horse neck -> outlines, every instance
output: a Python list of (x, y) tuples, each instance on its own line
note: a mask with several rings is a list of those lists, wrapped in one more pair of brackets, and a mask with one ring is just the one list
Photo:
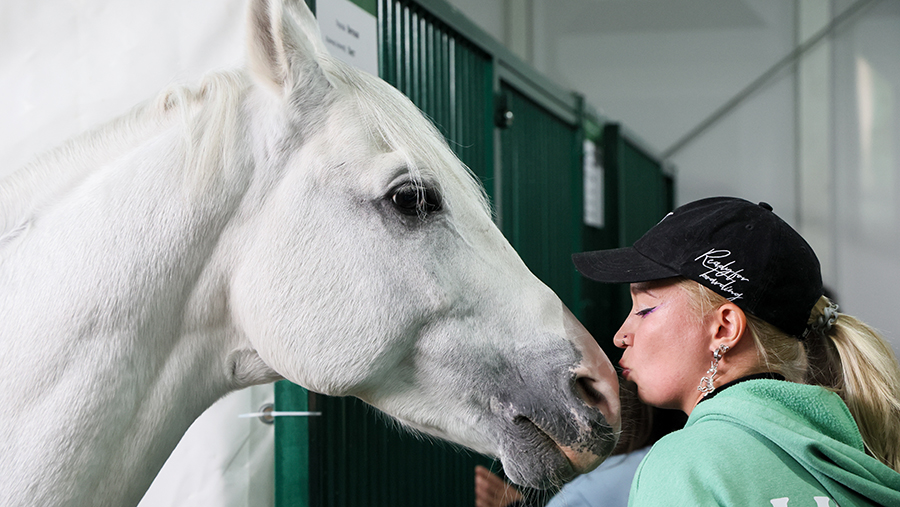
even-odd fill
[[(22, 484), (22, 489), (0, 492), (0, 504), (26, 503), (52, 505), (77, 498), (98, 505), (124, 505), (138, 499), (190, 423), (217, 398), (238, 386), (229, 375), (231, 356), (244, 360), (241, 337), (229, 320), (227, 304), (228, 257), (221, 240), (247, 188), (240, 154), (215, 154), (205, 159), (190, 152), (198, 140), (209, 143), (217, 119), (199, 118), (200, 125), (180, 120), (179, 109), (164, 97), (171, 116), (147, 125), (132, 125), (134, 118), (124, 119), (84, 144), (77, 143), (40, 161), (38, 169), (4, 185), (4, 193), (26, 188), (24, 203), (4, 209), (4, 214), (18, 217), (12, 222), (33, 221), (34, 225), (0, 247), (0, 353), (11, 360), (0, 375), (0, 452), (11, 458), (0, 463), (0, 474), (8, 484)], [(111, 155), (94, 146), (121, 136)], [(214, 164), (234, 163), (214, 173)], [(116, 126), (129, 127), (117, 135)], [(241, 132), (236, 124), (229, 132)]]

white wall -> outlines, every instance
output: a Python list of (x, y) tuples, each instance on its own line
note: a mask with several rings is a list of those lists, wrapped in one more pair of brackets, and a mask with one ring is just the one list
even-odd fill
[(213, 10), (202, 0), (186, 0), (182, 2), (127, 2), (104, 0), (67, 1), (49, 0), (35, 2), (23, 1), (0, 1), (0, 140), (0, 177), (15, 170), (38, 152), (57, 145), (74, 134), (97, 126), (142, 101), (150, 98), (170, 83), (195, 81), (208, 70), (234, 67), (243, 61), (243, 15), (245, 2), (241, 0), (221, 0)]
[(833, 86), (831, 160), (835, 183), (833, 229), (833, 244), (835, 260), (834, 283), (848, 308), (865, 320), (888, 333), (896, 348), (900, 338), (900, 326), (893, 301), (893, 290), (900, 282), (900, 153), (900, 43), (900, 1), (881, 1), (850, 28), (839, 33), (833, 41)]
[(499, 41), (504, 41), (507, 24), (506, 18), (507, 4), (510, 0), (454, 0), (447, 3), (449, 3), (486, 33)]

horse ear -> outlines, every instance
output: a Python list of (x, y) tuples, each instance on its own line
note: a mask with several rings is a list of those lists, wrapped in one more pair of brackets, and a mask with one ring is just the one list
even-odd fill
[(317, 61), (317, 54), (328, 52), (322, 41), (316, 20), (303, 0), (251, 0), (248, 18), (248, 67), (255, 78), (260, 82), (272, 88), (281, 95), (286, 94), (302, 82), (320, 80), (327, 83)]

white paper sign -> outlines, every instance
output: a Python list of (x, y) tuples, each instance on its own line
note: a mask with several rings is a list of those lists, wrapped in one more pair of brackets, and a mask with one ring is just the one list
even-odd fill
[(602, 164), (598, 156), (595, 143), (586, 139), (584, 142), (584, 173), (583, 177), (584, 205), (584, 224), (599, 228), (604, 228), (604, 221), (603, 183), (604, 177)]
[(316, 0), (316, 15), (323, 39), (332, 55), (353, 66), (377, 76), (379, 72), (378, 61), (377, 17), (358, 6), (349, 0)]

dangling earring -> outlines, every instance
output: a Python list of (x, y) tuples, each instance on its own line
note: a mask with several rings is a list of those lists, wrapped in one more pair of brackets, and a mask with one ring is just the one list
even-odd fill
[(715, 389), (714, 383), (714, 378), (717, 373), (718, 365), (724, 353), (728, 351), (729, 347), (723, 344), (718, 347), (713, 353), (713, 360), (710, 368), (707, 372), (708, 376), (702, 377), (697, 390), (703, 392), (703, 397), (705, 397), (712, 393)]

